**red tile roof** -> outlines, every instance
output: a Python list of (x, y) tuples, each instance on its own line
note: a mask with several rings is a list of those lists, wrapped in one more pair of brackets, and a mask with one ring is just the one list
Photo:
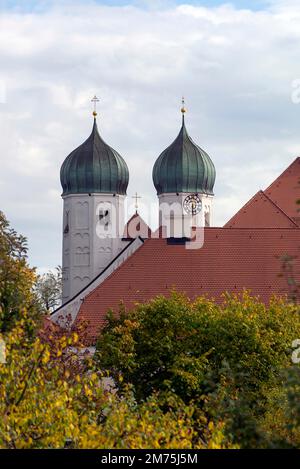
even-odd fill
[(298, 226), (296, 222), (292, 219), (262, 191), (260, 191), (252, 197), (224, 226), (228, 228), (297, 228)]
[(128, 221), (125, 227), (123, 237), (126, 239), (133, 239), (138, 237), (139, 236), (143, 238), (147, 238), (151, 237), (152, 232), (150, 228), (140, 215), (136, 212)]
[(259, 296), (266, 303), (274, 292), (281, 295), (287, 293), (287, 285), (285, 279), (279, 276), (281, 265), (280, 257), (286, 254), (298, 256), (295, 260), (295, 270), (299, 272), (300, 230), (284, 228), (277, 229), (215, 228), (206, 228), (204, 246), (198, 250), (189, 250), (183, 245), (169, 245), (166, 239), (149, 239), (130, 257), (100, 285), (83, 300), (76, 322), (85, 319), (89, 322), (88, 336), (92, 342), (105, 322), (105, 315), (109, 309), (117, 310), (121, 301), (128, 308), (132, 308), (136, 302), (144, 302), (159, 294), (168, 295), (172, 287), (184, 292), (191, 298), (204, 294), (219, 300), (223, 291), (237, 292), (245, 288), (251, 289), (252, 293)]
[(266, 195), (272, 199), (288, 216), (292, 218), (300, 225), (300, 214), (299, 210), (300, 206), (296, 204), (296, 200), (300, 199), (300, 157), (297, 157), (291, 165), (265, 190)]

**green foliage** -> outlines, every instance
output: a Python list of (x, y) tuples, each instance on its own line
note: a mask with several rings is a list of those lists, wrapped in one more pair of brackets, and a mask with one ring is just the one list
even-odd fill
[(300, 324), (300, 316), (296, 312), (296, 306), (286, 304), (278, 299), (274, 299), (268, 308), (246, 292), (240, 298), (227, 296), (221, 306), (202, 298), (192, 302), (182, 295), (174, 292), (170, 298), (159, 297), (144, 305), (140, 305), (126, 315), (123, 311), (119, 319), (115, 319), (111, 314), (108, 318), (108, 324), (98, 340), (96, 358), (100, 367), (106, 369), (115, 376), (122, 372), (125, 382), (134, 384), (138, 397), (144, 398), (158, 390), (172, 390), (184, 400), (189, 400), (213, 390), (216, 383), (220, 382), (220, 371), (225, 361), (234, 374), (236, 386), (250, 399), (254, 399), (261, 390), (261, 383), (271, 382), (280, 367), (289, 362), (291, 341), (299, 334)]
[[(114, 389), (110, 390), (105, 385), (102, 374), (93, 370), (89, 359), (83, 361), (73, 350), (81, 345), (76, 334), (61, 338), (56, 343), (55, 354), (48, 344), (37, 338), (29, 342), (25, 329), (25, 322), (29, 319), (24, 319), (4, 336), (7, 349), (7, 362), (0, 365), (0, 448), (110, 448), (228, 448), (224, 438), (222, 422), (215, 424), (207, 421), (205, 417), (194, 416), (195, 410), (193, 406), (183, 406), (165, 399), (166, 407), (163, 411), (160, 407), (158, 399), (155, 395), (139, 405), (128, 387), (121, 398)], [(72, 357), (72, 372), (61, 362), (65, 356), (64, 364), (69, 363), (70, 353)], [(80, 375), (73, 373), (76, 360), (81, 371)], [(197, 421), (199, 430), (195, 429), (194, 421)]]
[(291, 428), (300, 431), (300, 370), (299, 366), (294, 366), (289, 369), (286, 374), (286, 379), (287, 377), (286, 384), (287, 396), (289, 419)]
[[(267, 307), (246, 292), (238, 296), (225, 295), (221, 305), (203, 298), (191, 301), (183, 295), (175, 292), (168, 298), (160, 296), (127, 312), (121, 307), (118, 316), (109, 313), (107, 325), (98, 340), (96, 354), (93, 360), (76, 353), (83, 346), (78, 337), (84, 338), (86, 325), (82, 324), (77, 330), (71, 327), (65, 332), (49, 324), (36, 338), (37, 319), (41, 310), (48, 311), (55, 307), (60, 288), (60, 274), (37, 279), (35, 273), (28, 265), (26, 240), (12, 229), (0, 211), (0, 341), (6, 345), (6, 363), (0, 363), (0, 448), (234, 448), (300, 448), (300, 367), (291, 366), (291, 343), (300, 337), (300, 322), (299, 305), (274, 298)], [(293, 279), (291, 259), (287, 256), (283, 275)], [(112, 388), (107, 388), (107, 377), (115, 383)], [(292, 293), (298, 284), (290, 282)]]
[[(159, 297), (127, 314), (122, 310), (119, 320), (110, 315), (109, 323), (99, 340), (96, 362), (89, 357), (83, 359), (77, 352), (82, 346), (77, 332), (68, 331), (65, 335), (52, 327), (38, 338), (30, 338), (27, 333), (28, 325), (34, 321), (23, 312), (23, 319), (2, 335), (6, 345), (6, 363), (0, 364), (0, 448), (187, 448), (300, 447), (300, 409), (299, 404), (300, 368), (290, 366), (290, 344), (299, 331), (299, 312), (295, 306), (276, 300), (267, 308), (246, 293), (240, 298), (226, 297), (223, 305), (219, 306), (203, 298), (193, 302), (174, 292), (170, 299)], [(108, 387), (105, 379), (114, 376), (114, 387)]]
[(287, 303), (277, 298), (273, 299), (268, 307), (245, 292), (239, 296), (225, 295), (223, 304), (219, 305), (204, 298), (199, 298), (192, 302), (182, 295), (174, 292), (170, 298), (158, 297), (146, 304), (139, 305), (127, 314), (121, 310), (119, 319), (110, 314), (108, 318), (108, 323), (98, 340), (95, 358), (99, 369), (106, 370), (116, 379), (121, 375), (125, 383), (133, 385), (136, 397), (141, 401), (147, 399), (154, 392), (173, 392), (187, 404), (193, 402), (212, 419), (225, 421), (228, 441), (237, 442), (244, 447), (266, 446), (271, 443), (259, 426), (267, 408), (269, 391), (282, 383), (281, 370), (290, 365), (292, 341), (300, 335), (300, 319), (299, 310), (296, 305)]
[(277, 386), (269, 391), (267, 410), (261, 421), (261, 429), (267, 436), (270, 442), (270, 447), (291, 448), (300, 448), (300, 368), (298, 364), (297, 366), (292, 366), (283, 371), (282, 376), (282, 381), (281, 386)]
[(10, 227), (9, 223), (2, 212), (0, 212), (0, 332), (3, 332), (13, 327), (17, 320), (21, 319), (24, 309), (33, 316), (37, 314), (37, 306), (35, 303), (35, 298), (33, 292), (33, 286), (35, 279), (35, 273), (33, 269), (30, 269), (27, 263), (27, 245), (26, 240), (23, 236), (19, 235)]

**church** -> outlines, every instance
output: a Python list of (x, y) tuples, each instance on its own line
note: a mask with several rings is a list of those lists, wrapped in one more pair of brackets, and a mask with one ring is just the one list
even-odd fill
[(213, 227), (214, 186), (216, 177), (216, 169), (210, 156), (192, 140), (188, 133), (185, 122), (185, 107), (183, 101), (182, 112), (182, 124), (178, 135), (172, 144), (160, 154), (154, 165), (152, 176), (159, 203), (157, 218), (159, 228), (153, 232), (137, 211), (129, 220), (125, 219), (126, 192), (129, 180), (128, 166), (122, 156), (102, 139), (97, 126), (97, 112), (94, 108), (94, 121), (91, 134), (85, 142), (70, 153), (63, 163), (60, 174), (63, 203), (63, 244), (62, 249), (63, 291), (62, 306), (52, 313), (50, 320), (62, 327), (85, 321), (88, 325), (87, 332), (88, 342), (92, 347), (105, 322), (106, 313), (111, 310), (117, 313), (121, 303), (128, 309), (141, 302), (146, 302), (158, 295), (169, 295), (173, 289), (184, 293), (192, 299), (198, 296), (206, 296), (220, 303), (223, 292), (238, 293), (246, 288), (267, 304), (272, 295), (295, 295), (300, 268), (300, 214), (297, 202), (300, 198), (300, 157), (296, 158), (284, 172), (265, 190), (260, 190), (222, 227)]

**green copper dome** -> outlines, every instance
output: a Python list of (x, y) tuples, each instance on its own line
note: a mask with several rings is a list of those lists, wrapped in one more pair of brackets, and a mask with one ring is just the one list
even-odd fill
[(62, 165), (60, 175), (61, 184), (63, 189), (63, 195), (85, 193), (112, 193), (124, 195), (126, 194), (129, 178), (128, 168), (124, 160), (119, 153), (106, 144), (100, 136), (97, 127), (96, 118), (94, 122), (92, 133), (84, 143), (77, 148), (67, 157)]
[(165, 150), (160, 155), (154, 165), (153, 170), (153, 181), (158, 195), (165, 193), (203, 193), (213, 195), (213, 189), (216, 177), (216, 173), (214, 165), (208, 154), (197, 145), (193, 141), (187, 132), (183, 115), (182, 126), (178, 136), (172, 144)]

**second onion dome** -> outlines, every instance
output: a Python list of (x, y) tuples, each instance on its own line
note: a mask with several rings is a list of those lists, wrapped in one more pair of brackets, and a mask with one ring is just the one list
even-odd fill
[(154, 164), (152, 178), (158, 195), (165, 193), (201, 193), (213, 195), (213, 191), (216, 175), (215, 167), (209, 155), (194, 142), (189, 135), (185, 126), (184, 114), (185, 110), (183, 107), (182, 126), (178, 135), (174, 142), (168, 148), (163, 151)]

